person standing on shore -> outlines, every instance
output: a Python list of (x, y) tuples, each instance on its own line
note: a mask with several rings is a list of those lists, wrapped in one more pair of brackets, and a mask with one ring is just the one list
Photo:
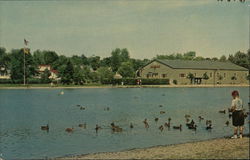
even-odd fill
[(236, 90), (235, 89), (232, 93), (232, 97), (233, 97), (231, 108), (232, 114), (232, 121), (234, 128), (234, 136), (230, 137), (236, 139), (238, 134), (238, 129), (240, 133), (239, 138), (242, 138), (243, 134), (244, 117), (243, 106), (242, 100), (239, 97), (239, 92)]

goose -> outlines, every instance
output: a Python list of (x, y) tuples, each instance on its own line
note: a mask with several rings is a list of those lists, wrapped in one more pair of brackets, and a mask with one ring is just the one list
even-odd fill
[(48, 124), (45, 126), (41, 126), (41, 130), (45, 130), (49, 131), (49, 125)]
[(220, 110), (219, 113), (224, 113), (225, 115), (226, 111), (227, 110)]
[(160, 111), (160, 114), (165, 114), (167, 112), (163, 111)]
[(65, 131), (69, 133), (73, 132), (74, 128), (73, 127), (71, 128), (66, 128)]
[(197, 126), (198, 125), (191, 125), (187, 127), (189, 128), (187, 129), (191, 129), (196, 130)]
[(131, 129), (134, 128), (134, 127), (132, 123), (130, 123), (130, 127)]
[(162, 124), (159, 128), (160, 131), (162, 132), (164, 128), (163, 129), (163, 125)]
[(173, 129), (180, 129), (181, 130), (182, 129), (182, 125), (181, 124), (178, 126), (173, 126)]
[(155, 122), (157, 122), (159, 119), (160, 118), (155, 118)]
[(206, 130), (208, 130), (212, 129), (212, 124), (209, 124), (206, 128)]

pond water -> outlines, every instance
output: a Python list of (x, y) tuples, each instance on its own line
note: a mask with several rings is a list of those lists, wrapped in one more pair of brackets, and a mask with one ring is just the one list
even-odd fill
[[(235, 89), (239, 90), (244, 103), (247, 110), (248, 96), (248, 87), (228, 87), (226, 88), (103, 88), (69, 89), (32, 89), (0, 90), (0, 157), (6, 159), (49, 158), (98, 152), (118, 151), (135, 148), (141, 148), (160, 145), (174, 144), (209, 139), (231, 135), (233, 130), (228, 114), (220, 113), (217, 111), (227, 109), (231, 103), (231, 91)], [(164, 128), (162, 132), (157, 128), (164, 123), (171, 117), (171, 125), (178, 125), (182, 124), (182, 131)], [(198, 126), (196, 131), (190, 130), (186, 127), (184, 114), (189, 114)], [(111, 121), (123, 128), (123, 132), (119, 133), (112, 133), (110, 126)], [(205, 120), (211, 120), (214, 128), (210, 131), (206, 130)], [(50, 127), (49, 133), (41, 130), (41, 126), (48, 123)], [(142, 121), (147, 117), (150, 128), (145, 129)], [(75, 132), (71, 133), (64, 132), (67, 127), (73, 127)], [(99, 130), (97, 135), (94, 128), (96, 124), (100, 125), (103, 129)], [(249, 132), (248, 118), (245, 122), (245, 132)], [(77, 126), (82, 123), (87, 123), (86, 129)], [(81, 110), (77, 105), (85, 106), (85, 110)], [(129, 124), (133, 122), (134, 128), (130, 129)], [(225, 123), (229, 119), (230, 125), (226, 127)], [(199, 121), (198, 116), (204, 117), (204, 120)], [(64, 91), (64, 95), (59, 95), (60, 91)], [(165, 111), (165, 114), (160, 114), (160, 111)], [(153, 119), (159, 118), (158, 123)], [(105, 110), (109, 107), (109, 111)]]

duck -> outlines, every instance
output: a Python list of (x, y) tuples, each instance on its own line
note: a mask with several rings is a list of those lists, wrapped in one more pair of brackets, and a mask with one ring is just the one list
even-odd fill
[(41, 130), (44, 130), (49, 131), (49, 125), (48, 124), (45, 126), (41, 126)]
[(219, 113), (224, 113), (225, 115), (226, 111), (227, 110), (220, 110)]
[(203, 120), (204, 120), (204, 118), (200, 116), (198, 117), (200, 121)]
[(170, 124), (171, 119), (169, 116), (168, 121)]
[(206, 120), (206, 125), (212, 124), (212, 121), (210, 120)]
[(123, 129), (118, 126), (115, 125), (113, 121), (111, 124), (111, 128), (113, 132), (122, 132)]
[(190, 115), (186, 114), (185, 117), (186, 119), (192, 117)]
[(159, 118), (155, 118), (155, 122), (158, 122)]
[(182, 129), (182, 125), (181, 124), (178, 126), (173, 126), (173, 129), (180, 129), (181, 130)]
[(73, 127), (71, 128), (66, 128), (65, 131), (69, 133), (72, 133), (74, 129)]
[(162, 124), (159, 128), (160, 131), (162, 132), (164, 128), (163, 129), (163, 125)]
[(163, 111), (160, 111), (160, 114), (165, 114), (167, 112)]
[(149, 125), (146, 118), (143, 122), (145, 126), (145, 128), (149, 128)]
[(100, 128), (101, 129), (100, 125), (99, 127), (97, 123), (95, 128), (96, 134)]
[(227, 120), (225, 124), (228, 126), (229, 124), (229, 120), (228, 122)]
[(132, 123), (130, 123), (130, 127), (131, 129), (134, 128), (134, 127)]
[(206, 130), (208, 130), (212, 129), (212, 124), (209, 124), (206, 128)]
[(186, 124), (189, 128), (189, 126), (194, 126), (195, 123), (192, 118), (192, 121), (190, 123), (186, 123)]
[(164, 125), (165, 127), (170, 128), (170, 123), (167, 123), (167, 121)]
[(81, 106), (80, 109), (81, 110), (85, 110), (86, 108)]
[(187, 127), (189, 128), (187, 129), (191, 129), (196, 130), (197, 126), (198, 125), (191, 125)]

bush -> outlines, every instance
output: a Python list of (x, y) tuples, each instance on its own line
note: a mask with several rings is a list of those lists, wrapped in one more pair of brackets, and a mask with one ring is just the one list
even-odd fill
[(13, 83), (11, 79), (0, 79), (0, 84), (8, 84)]
[(141, 79), (142, 81), (142, 85), (169, 85), (169, 79)]

